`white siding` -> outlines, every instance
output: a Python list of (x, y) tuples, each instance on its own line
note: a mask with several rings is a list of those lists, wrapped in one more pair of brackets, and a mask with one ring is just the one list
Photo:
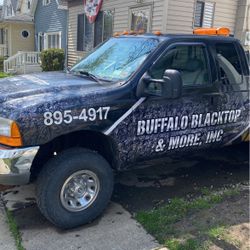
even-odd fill
[(169, 33), (186, 33), (191, 34), (193, 29), (194, 7), (195, 9), (195, 0), (169, 0), (168, 8), (167, 23), (166, 32)]
[[(193, 22), (195, 6), (196, 0), (169, 0), (168, 9), (167, 21), (167, 25), (166, 32), (169, 33), (187, 33), (191, 34), (193, 29)], [(225, 26), (230, 28), (232, 33), (234, 33), (234, 29), (236, 20), (236, 16), (238, 0), (210, 0), (206, 2), (215, 2), (215, 9), (213, 25), (214, 27), (218, 27)]]
[[(150, 5), (152, 8), (152, 12), (151, 31), (162, 30), (163, 19), (164, 11), (164, 5), (166, 0), (147, 0), (143, 1), (143, 4), (137, 4), (135, 0), (129, 0), (125, 1), (119, 0), (104, 0), (103, 3), (102, 10), (115, 10), (114, 21), (114, 32), (119, 32), (130, 29), (129, 24), (129, 20), (130, 8)], [(69, 19), (68, 42), (68, 64), (71, 65), (81, 58), (84, 53), (76, 51), (77, 43), (77, 16), (83, 13), (83, 5), (81, 0), (81, 4), (73, 7), (69, 7)]]
[(215, 11), (214, 26), (217, 27), (225, 26), (231, 29), (231, 33), (235, 33), (234, 32), (236, 21), (236, 16), (237, 12), (238, 0), (217, 0), (216, 3), (215, 7)]
[(83, 53), (81, 52), (77, 52), (77, 21), (78, 15), (83, 13), (83, 5), (81, 6), (77, 6), (69, 8), (69, 18), (68, 23), (69, 21), (68, 28), (68, 65), (71, 66), (80, 59), (83, 55)]
[(164, 0), (147, 0), (143, 1), (143, 4), (136, 4), (136, 0), (129, 0), (125, 1), (119, 0), (104, 0), (102, 9), (114, 9), (115, 11), (114, 24), (114, 31), (116, 32), (130, 29), (129, 24), (129, 18), (130, 8), (133, 7), (138, 7), (147, 5), (151, 5), (153, 14), (152, 17), (151, 30), (153, 31), (161, 29), (162, 26), (163, 16)]
[[(235, 34), (237, 38), (241, 40), (243, 45), (245, 44), (246, 37), (246, 33), (250, 31), (250, 0), (239, 0), (239, 3), (237, 11), (237, 16), (235, 28)], [(250, 46), (245, 46), (246, 50), (249, 50), (250, 52)]]
[[(129, 24), (130, 8), (150, 5), (152, 8), (152, 14), (151, 31), (161, 30), (162, 32), (169, 33), (184, 33), (191, 34), (193, 30), (193, 23), (195, 6), (196, 0), (144, 0), (142, 4), (137, 4), (135, 0), (129, 0), (125, 1), (119, 0), (104, 0), (103, 3), (102, 10), (115, 10), (114, 23), (114, 32), (117, 32), (130, 29)], [(226, 26), (230, 28), (232, 33), (234, 33), (236, 23), (236, 19), (238, 0), (208, 0), (207, 2), (215, 2), (215, 10), (213, 22), (212, 21), (214, 27)], [(83, 56), (84, 52), (76, 52), (77, 30), (77, 15), (83, 13), (83, 5), (81, 0), (76, 7), (69, 7), (69, 22), (68, 45), (68, 56), (69, 66), (76, 62), (79, 58)], [(211, 20), (205, 18), (207, 23), (211, 23)]]

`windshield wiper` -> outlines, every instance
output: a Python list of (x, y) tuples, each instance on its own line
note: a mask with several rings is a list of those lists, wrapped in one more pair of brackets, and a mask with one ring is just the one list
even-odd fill
[(86, 76), (95, 81), (99, 83), (101, 83), (101, 80), (100, 82), (99, 78), (92, 74), (86, 71), (79, 71), (80, 74)]

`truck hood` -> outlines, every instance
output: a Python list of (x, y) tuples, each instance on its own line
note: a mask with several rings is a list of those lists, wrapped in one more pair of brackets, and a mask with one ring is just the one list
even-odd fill
[(66, 107), (69, 105), (76, 105), (77, 100), (82, 103), (88, 104), (88, 102), (96, 102), (96, 96), (103, 96), (108, 88), (113, 88), (113, 84), (107, 83), (101, 84), (87, 78), (59, 72), (48, 72), (46, 73), (41, 73), (11, 77), (0, 80), (0, 117), (12, 119), (16, 119), (16, 116), (20, 116), (20, 110), (22, 110), (22, 115), (27, 110), (34, 113), (43, 106), (52, 106), (61, 103), (61, 106)]
[(11, 99), (20, 98), (24, 98), (28, 96), (40, 94), (52, 93), (56, 94), (60, 91), (64, 91), (76, 89), (81, 90), (88, 91), (92, 91), (97, 88), (102, 86), (100, 84), (86, 78), (77, 76), (70, 74), (55, 72), (49, 72), (44, 73), (25, 75), (10, 77), (0, 80), (0, 103), (7, 101)]

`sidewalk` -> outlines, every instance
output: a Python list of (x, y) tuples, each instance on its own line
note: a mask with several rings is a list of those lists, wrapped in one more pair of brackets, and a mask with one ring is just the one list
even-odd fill
[[(8, 209), (12, 210), (23, 240), (22, 245), (28, 250), (76, 250), (78, 249), (89, 250), (150, 250), (159, 247), (159, 244), (139, 225), (123, 207), (116, 203), (111, 203), (104, 213), (104, 215), (90, 224), (74, 230), (62, 231), (56, 228), (47, 221), (40, 213), (34, 202), (33, 186), (23, 186), (25, 187), (15, 188), (2, 197), (7, 205)], [(13, 249), (6, 247), (2, 250), (7, 249)], [(24, 207), (28, 205), (25, 209)]]

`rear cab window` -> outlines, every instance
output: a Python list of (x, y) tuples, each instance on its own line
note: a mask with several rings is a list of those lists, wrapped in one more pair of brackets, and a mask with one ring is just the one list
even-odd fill
[(233, 43), (216, 43), (215, 46), (217, 60), (219, 67), (220, 79), (222, 83), (226, 85), (230, 84), (241, 84), (243, 80), (243, 72), (241, 62), (235, 46)]

